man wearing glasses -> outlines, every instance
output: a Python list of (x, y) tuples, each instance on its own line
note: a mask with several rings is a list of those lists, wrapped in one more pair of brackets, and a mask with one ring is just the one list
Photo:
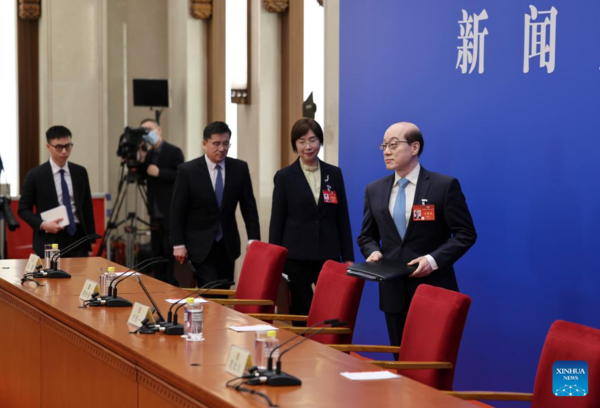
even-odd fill
[(259, 218), (247, 162), (227, 157), (230, 144), (231, 131), (225, 122), (214, 122), (205, 127), (202, 144), (206, 155), (179, 166), (175, 184), (171, 209), (171, 237), (174, 257), (182, 264), (187, 258), (194, 264), (198, 286), (217, 280), (224, 279), (233, 280), (235, 259), (240, 255), (240, 238), (235, 213), (239, 202), (246, 228), (249, 242), (260, 239)]
[[(44, 258), (44, 245), (58, 243), (61, 249), (69, 245), (84, 236), (95, 233), (93, 209), (90, 186), (86, 168), (68, 161), (73, 146), (71, 133), (69, 129), (63, 126), (51, 126), (46, 133), (47, 142), (46, 146), (50, 154), (49, 161), (29, 171), (23, 185), (18, 211), (19, 216), (33, 228), (33, 249), (38, 256)], [(63, 204), (66, 208), (69, 224), (63, 228), (60, 224), (63, 219), (43, 221), (40, 214)], [(91, 249), (91, 244), (87, 244), (68, 253), (66, 257), (86, 257)], [(32, 211), (35, 206), (36, 212)]]
[(453, 264), (464, 255), (475, 242), (477, 237), (472, 218), (458, 180), (448, 176), (428, 171), (418, 163), (424, 147), (424, 139), (419, 129), (413, 123), (401, 122), (390, 126), (385, 133), (381, 148), (386, 168), (395, 172), (366, 186), (362, 230), (357, 241), (362, 253), (368, 262), (377, 262), (383, 258), (391, 259), (401, 264), (418, 265), (417, 269), (408, 277), (380, 283), (380, 309), (384, 312), (391, 345), (399, 346), (412, 297), (421, 283), (458, 291)]

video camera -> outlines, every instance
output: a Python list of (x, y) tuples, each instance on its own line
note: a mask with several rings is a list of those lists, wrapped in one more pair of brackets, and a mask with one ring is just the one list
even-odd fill
[(142, 127), (136, 128), (132, 128), (127, 126), (120, 138), (117, 154), (120, 157), (126, 162), (128, 168), (136, 167), (139, 163), (137, 159), (137, 152), (144, 141), (143, 137), (150, 131), (147, 129)]
[(7, 226), (10, 231), (14, 231), (21, 226), (20, 225), (13, 212), (10, 205), (11, 200), (9, 196), (0, 195), (0, 218), (4, 218), (6, 222)]

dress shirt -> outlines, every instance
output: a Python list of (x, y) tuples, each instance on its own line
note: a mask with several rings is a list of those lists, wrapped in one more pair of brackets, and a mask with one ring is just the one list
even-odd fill
[(221, 168), (221, 172), (223, 181), (223, 187), (225, 187), (225, 180), (226, 175), (225, 166), (225, 160), (219, 163), (213, 163), (205, 154), (205, 160), (206, 158), (207, 165), (213, 188), (214, 191), (216, 187), (216, 181), (218, 173), (218, 171), (216, 168), (217, 164), (219, 164)]
[(60, 169), (64, 170), (64, 177), (68, 187), (69, 191), (70, 203), (75, 222), (80, 223), (77, 216), (73, 191), (73, 186), (72, 179), (67, 161), (62, 169), (59, 165), (58, 165), (50, 158), (49, 162), (51, 166), (52, 171), (59, 205), (69, 205), (64, 203), (63, 204), (62, 191), (61, 178)]
[[(406, 210), (405, 214), (406, 220), (406, 224), (408, 227), (412, 213), (413, 205), (415, 197), (417, 183), (421, 167), (418, 162), (414, 169), (405, 177), (410, 182), (405, 186), (406, 204)], [(396, 199), (399, 192), (399, 180), (402, 178), (396, 173), (388, 207), (392, 218)], [(434, 271), (439, 268), (435, 260), (430, 254), (425, 255)]]

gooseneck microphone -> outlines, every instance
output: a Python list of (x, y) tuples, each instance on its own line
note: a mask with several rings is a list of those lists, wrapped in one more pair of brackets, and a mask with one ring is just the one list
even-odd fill
[(58, 259), (64, 255), (70, 252), (74, 249), (79, 247), (85, 242), (96, 239), (101, 238), (101, 236), (97, 234), (91, 234), (81, 238), (60, 251), (51, 258), (50, 265), (50, 269), (38, 273), (33, 277), (38, 278), (71, 278), (70, 274), (64, 271), (58, 269)]
[[(138, 271), (133, 271), (126, 276), (123, 275), (114, 285), (112, 292), (112, 298), (106, 300), (106, 307), (132, 307), (133, 305), (131, 302), (117, 295), (117, 285), (125, 280), (131, 276), (136, 275)], [(140, 271), (152, 265), (160, 263), (165, 263), (170, 262), (166, 259), (158, 259), (148, 263), (142, 267), (137, 270)]]
[(265, 384), (272, 386), (290, 386), (301, 385), (302, 383), (300, 379), (281, 371), (281, 359), (283, 355), (309, 339), (322, 332), (329, 327), (335, 327), (344, 326), (348, 323), (337, 319), (327, 320), (327, 321), (318, 323), (305, 330), (305, 334), (311, 328), (322, 323), (328, 325), (322, 327), (286, 349), (281, 353), (277, 362), (276, 370), (272, 372), (272, 356), (274, 351), (295, 338), (290, 339), (279, 346), (273, 349), (269, 357), (268, 364), (269, 370), (259, 374), (257, 378), (251, 380), (246, 384), (253, 385)]
[[(166, 335), (183, 335), (184, 329), (182, 324), (178, 324), (177, 313), (180, 308), (186, 304), (184, 303), (180, 304), (175, 310), (172, 314), (172, 308), (184, 299), (194, 296), (195, 297), (199, 297), (209, 290), (222, 284), (227, 284), (232, 285), (235, 283), (228, 280), (219, 280), (217, 281), (209, 282), (202, 287), (174, 303), (171, 307), (168, 313), (168, 323), (165, 327), (164, 331)], [(195, 296), (193, 295), (198, 294)]]

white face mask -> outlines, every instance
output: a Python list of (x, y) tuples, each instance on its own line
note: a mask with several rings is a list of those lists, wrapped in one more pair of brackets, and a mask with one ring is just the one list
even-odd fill
[(144, 140), (151, 145), (154, 146), (158, 140), (158, 135), (156, 131), (154, 129), (147, 134), (143, 136)]

